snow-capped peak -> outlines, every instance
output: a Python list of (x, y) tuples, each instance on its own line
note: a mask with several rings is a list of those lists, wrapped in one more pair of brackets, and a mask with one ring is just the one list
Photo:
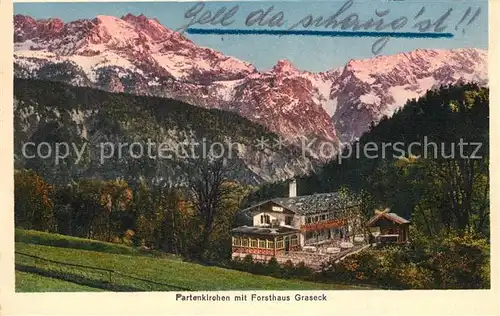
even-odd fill
[(287, 73), (285, 74), (293, 73), (297, 73), (298, 71), (289, 60), (285, 59), (280, 59), (277, 63), (272, 69), (272, 72), (277, 73)]
[(342, 141), (350, 141), (354, 138), (360, 136), (371, 122), (377, 122), (384, 116), (390, 116), (410, 99), (418, 98), (429, 90), (443, 85), (467, 82), (474, 82), (481, 85), (487, 85), (488, 81), (487, 68), (487, 50), (470, 49), (422, 49), (386, 56), (379, 56), (371, 59), (355, 60), (350, 60), (339, 78), (334, 85), (330, 96), (331, 100), (337, 100), (339, 105), (336, 109), (333, 119), (341, 137)]
[(428, 71), (432, 71), (444, 63), (460, 64), (464, 62), (468, 63), (487, 59), (487, 51), (479, 49), (453, 49), (449, 50), (439, 49), (417, 49), (413, 51), (400, 53), (393, 55), (383, 55), (368, 59), (354, 60), (349, 61), (346, 68), (358, 74), (362, 77), (366, 77), (369, 74), (379, 74), (391, 72), (395, 69), (401, 69), (410, 68), (414, 70)]
[(135, 16), (129, 13), (121, 18), (99, 14), (94, 20), (83, 19), (64, 24), (61, 20), (52, 19), (50, 33), (41, 31), (46, 29), (47, 20), (37, 20), (24, 16), (15, 16), (15, 54), (20, 58), (33, 58), (33, 51), (39, 51), (39, 57), (45, 59), (49, 56), (58, 56), (60, 62), (68, 61), (77, 63), (87, 75), (90, 81), (98, 80), (99, 69), (115, 64), (131, 74), (144, 68), (144, 73), (151, 77), (151, 83), (157, 85), (159, 78), (174, 78), (180, 80), (194, 81), (201, 80), (210, 81), (239, 79), (256, 70), (253, 66), (245, 62), (224, 55), (211, 49), (199, 47), (179, 33), (172, 31), (160, 24), (157, 19), (151, 19), (143, 15)]
[(132, 40), (138, 37), (138, 35), (133, 26), (125, 21), (115, 17), (111, 16), (98, 15), (96, 18), (97, 23), (101, 28), (105, 30), (107, 34), (111, 37), (114, 42), (124, 42)]
[(268, 71), (258, 73), (253, 65), (209, 48), (200, 47), (182, 35), (163, 26), (157, 19), (128, 14), (121, 17), (99, 16), (92, 20), (79, 20), (65, 23), (58, 19), (38, 20), (20, 15), (14, 17), (14, 29), (16, 76), (26, 78), (38, 78), (63, 81), (71, 84), (95, 87), (100, 89), (173, 98), (200, 106), (235, 111), (285, 137), (318, 136), (323, 139), (346, 142), (360, 136), (370, 125), (404, 105), (408, 99), (421, 97), (428, 90), (440, 85), (471, 81), (483, 85), (487, 84), (487, 52), (479, 49), (463, 49), (443, 50), (425, 49), (368, 59), (350, 60), (344, 67), (319, 73), (298, 70), (289, 60), (281, 59)]
[(135, 26), (139, 30), (145, 33), (155, 41), (160, 40), (165, 40), (165, 36), (171, 35), (173, 32), (165, 27), (155, 18), (151, 19), (142, 14), (137, 16), (130, 13), (120, 18), (123, 20)]

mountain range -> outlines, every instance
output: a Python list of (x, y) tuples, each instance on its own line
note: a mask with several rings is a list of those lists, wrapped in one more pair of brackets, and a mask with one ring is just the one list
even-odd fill
[(98, 16), (93, 19), (83, 19), (65, 23), (58, 18), (39, 20), (19, 14), (14, 17), (14, 71), (17, 78), (59, 81), (72, 85), (96, 88), (111, 92), (123, 92), (140, 95), (166, 97), (206, 108), (213, 108), (235, 112), (287, 139), (296, 140), (302, 137), (326, 140), (338, 145), (358, 139), (371, 125), (403, 106), (407, 100), (420, 97), (428, 90), (444, 85), (471, 81), (487, 86), (487, 51), (473, 48), (448, 50), (418, 49), (414, 51), (362, 60), (349, 60), (345, 66), (316, 73), (298, 69), (289, 60), (279, 60), (271, 70), (259, 71), (250, 63), (228, 56), (209, 48), (200, 47), (181, 34), (162, 26), (157, 19), (129, 14), (122, 17)]

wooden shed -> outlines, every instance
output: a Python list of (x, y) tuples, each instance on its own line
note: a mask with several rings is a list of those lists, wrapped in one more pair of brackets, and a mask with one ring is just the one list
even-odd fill
[(391, 213), (389, 209), (382, 211), (375, 210), (375, 215), (365, 224), (377, 243), (387, 244), (388, 243), (407, 243), (409, 240), (409, 227), (411, 223), (410, 221), (394, 213)]

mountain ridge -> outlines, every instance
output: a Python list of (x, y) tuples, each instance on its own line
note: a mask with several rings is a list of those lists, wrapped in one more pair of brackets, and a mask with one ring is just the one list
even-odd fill
[(342, 142), (350, 142), (361, 136), (369, 127), (405, 104), (407, 99), (418, 98), (428, 90), (444, 85), (471, 81), (487, 86), (487, 51), (479, 49), (458, 49), (446, 50), (424, 49), (360, 60), (350, 60), (344, 66), (319, 72), (300, 71), (289, 60), (280, 60), (269, 70), (259, 71), (251, 64), (223, 54), (212, 49), (198, 46), (186, 37), (161, 25), (156, 19), (128, 14), (121, 17), (99, 16), (92, 20), (84, 19), (65, 23), (58, 19), (38, 20), (25, 16), (15, 15), (15, 76), (21, 78), (35, 78), (60, 81), (79, 86), (87, 86), (113, 92), (122, 92), (171, 98), (206, 108), (217, 108), (235, 112), (294, 142), (304, 137), (328, 141), (339, 147)]
[[(307, 174), (319, 163), (309, 155), (304, 155), (298, 147), (289, 145), (272, 146), (278, 136), (264, 127), (232, 112), (197, 107), (180, 101), (150, 96), (140, 96), (122, 93), (115, 93), (84, 87), (77, 87), (58, 82), (27, 79), (15, 79), (14, 92), (14, 159), (16, 167), (34, 169), (52, 182), (60, 181), (66, 182), (79, 177), (112, 179), (121, 177), (137, 182), (141, 176), (151, 181), (165, 181), (171, 185), (182, 185), (188, 176), (190, 168), (209, 154), (213, 147), (215, 154), (227, 158), (233, 167), (230, 171), (233, 179), (251, 184), (287, 179), (300, 174)], [(59, 142), (74, 145), (83, 152), (82, 159), (77, 159), (73, 153), (59, 163), (54, 162), (55, 157), (49, 155), (50, 159), (41, 158), (36, 149), (40, 143), (54, 144)], [(142, 149), (134, 154), (130, 154), (132, 143), (141, 144)], [(262, 137), (270, 142), (265, 148), (260, 148), (258, 141)], [(107, 144), (105, 160), (103, 154), (103, 144)], [(22, 152), (29, 149), (23, 145), (30, 143), (29, 150), (27, 155)], [(150, 141), (156, 145), (149, 145)]]

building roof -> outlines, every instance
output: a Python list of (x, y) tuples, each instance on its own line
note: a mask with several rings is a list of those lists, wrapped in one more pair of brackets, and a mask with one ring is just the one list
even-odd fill
[(231, 233), (247, 234), (256, 235), (268, 235), (275, 236), (284, 235), (289, 233), (300, 232), (300, 231), (301, 230), (292, 228), (293, 227), (282, 226), (274, 228), (269, 227), (247, 226), (240, 226), (242, 227), (238, 227), (231, 230)]
[(353, 200), (354, 199), (343, 200), (338, 192), (331, 193), (326, 193), (292, 197), (276, 198), (264, 201), (240, 211), (241, 212), (246, 212), (266, 203), (272, 202), (299, 215), (315, 214), (329, 211), (340, 208), (339, 204), (345, 203), (343, 206), (354, 206), (359, 204), (359, 201)]
[(385, 218), (391, 221), (401, 225), (402, 224), (408, 224), (412, 223), (408, 220), (394, 213), (390, 213), (387, 211), (383, 212), (380, 212), (375, 215), (368, 221), (366, 225), (369, 226), (373, 225), (377, 221), (382, 218)]

